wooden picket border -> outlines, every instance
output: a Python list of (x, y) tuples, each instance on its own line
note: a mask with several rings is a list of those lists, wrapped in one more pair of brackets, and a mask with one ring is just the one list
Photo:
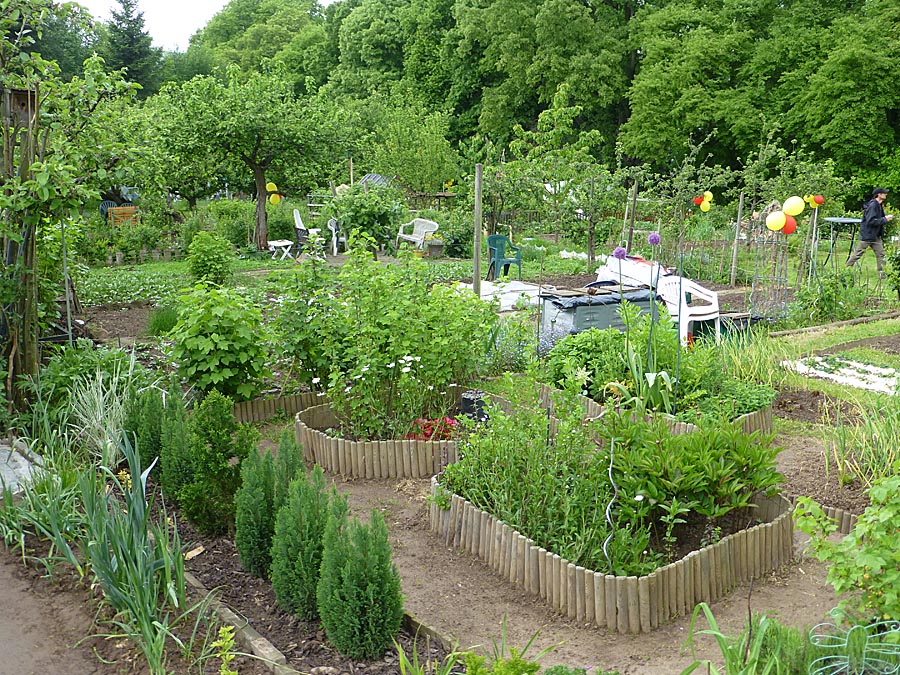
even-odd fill
[[(646, 576), (615, 576), (583, 568), (539, 546), (509, 526), (455, 494), (449, 494), (439, 486), (435, 475), (432, 479), (432, 496), (429, 514), (431, 528), (446, 544), (479, 558), (511, 584), (544, 601), (556, 612), (580, 623), (588, 623), (621, 633), (649, 632), (672, 618), (690, 614), (699, 602), (713, 602), (726, 596), (735, 586), (765, 575), (791, 560), (793, 553), (793, 505), (780, 495), (773, 498), (760, 494), (753, 497), (761, 524), (726, 537)], [(444, 510), (437, 505), (448, 500), (449, 508)]]
[(303, 447), (305, 459), (322, 467), (325, 471), (355, 478), (427, 478), (439, 473), (451, 463), (457, 461), (457, 445), (455, 441), (427, 441), (402, 439), (373, 441), (353, 441), (328, 435), (325, 430), (336, 427), (339, 423), (329, 403), (310, 407), (298, 413), (295, 418), (295, 431), (297, 442)]
[(233, 413), (238, 423), (257, 422), (265, 421), (280, 414), (290, 417), (307, 408), (316, 405), (321, 404), (323, 399), (320, 394), (312, 392), (305, 392), (300, 394), (270, 398), (261, 398), (235, 403), (233, 407)]

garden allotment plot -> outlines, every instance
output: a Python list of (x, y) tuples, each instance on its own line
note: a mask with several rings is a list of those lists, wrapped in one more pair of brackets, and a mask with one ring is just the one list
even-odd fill
[(861, 389), (890, 394), (897, 394), (898, 377), (900, 373), (897, 369), (878, 366), (849, 359), (845, 357), (835, 355), (813, 356), (794, 361), (783, 361), (781, 365), (802, 375), (820, 378)]

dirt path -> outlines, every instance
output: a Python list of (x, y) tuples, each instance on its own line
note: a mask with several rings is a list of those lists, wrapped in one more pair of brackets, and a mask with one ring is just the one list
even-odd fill
[(80, 675), (93, 675), (98, 672), (98, 660), (73, 645), (90, 631), (91, 619), (86, 606), (72, 603), (68, 596), (44, 593), (35, 588), (17, 572), (17, 562), (4, 552), (0, 557), (0, 656), (0, 675), (61, 675), (70, 673)]

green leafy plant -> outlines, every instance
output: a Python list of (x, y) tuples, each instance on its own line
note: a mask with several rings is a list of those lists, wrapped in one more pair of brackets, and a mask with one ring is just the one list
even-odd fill
[(546, 357), (547, 380), (561, 387), (567, 377), (584, 368), (587, 377), (583, 387), (584, 393), (596, 401), (604, 401), (607, 396), (607, 383), (624, 380), (625, 372), (620, 358), (625, 346), (625, 334), (617, 329), (591, 329), (567, 336), (557, 342)]
[(216, 657), (221, 661), (219, 671), (219, 675), (239, 675), (238, 670), (232, 670), (230, 666), (236, 656), (234, 652), (235, 644), (234, 635), (235, 627), (228, 625), (224, 625), (219, 628), (218, 639), (212, 642), (210, 646), (216, 650)]
[(864, 289), (856, 284), (852, 270), (845, 269), (833, 274), (828, 273), (817, 275), (812, 286), (797, 290), (795, 301), (789, 306), (789, 314), (801, 325), (812, 325), (849, 319), (861, 315), (861, 308), (865, 307), (866, 294)]
[[(733, 639), (721, 632), (709, 606), (702, 602), (696, 606), (692, 615), (688, 642), (693, 652), (693, 642), (696, 635), (708, 635), (714, 638), (724, 661), (724, 670), (719, 669), (709, 661), (696, 661), (681, 672), (681, 675), (688, 675), (702, 668), (708, 673), (728, 675), (774, 675), (781, 672), (778, 668), (778, 658), (770, 654), (766, 655), (763, 650), (771, 623), (768, 617), (760, 617), (755, 624), (755, 630), (743, 633), (739, 639)], [(694, 626), (701, 612), (705, 617), (710, 628), (697, 631)]]
[(805, 497), (798, 499), (796, 522), (798, 528), (811, 536), (810, 545), (813, 555), (829, 564), (827, 579), (838, 595), (849, 594), (843, 603), (862, 615), (886, 620), (900, 617), (900, 555), (895, 544), (900, 533), (900, 505), (896, 498), (900, 485), (900, 477), (894, 475), (874, 482), (868, 491), (870, 503), (851, 532), (839, 541), (829, 541), (829, 535), (836, 531), (837, 526), (814, 500)]
[(233, 291), (197, 286), (190, 292), (182, 296), (179, 311), (179, 320), (172, 332), (174, 343), (173, 357), (178, 364), (179, 372), (190, 384), (205, 392), (214, 389), (242, 400), (252, 398), (259, 390), (260, 382), (266, 371), (266, 351), (259, 334), (262, 318), (259, 310)]
[(283, 609), (310, 621), (318, 616), (316, 593), (322, 565), (325, 529), (329, 520), (344, 522), (348, 508), (347, 499), (339, 496), (335, 488), (328, 489), (321, 467), (316, 466), (308, 476), (301, 475), (291, 482), (287, 500), (278, 512), (275, 525), (275, 533), (272, 543), (272, 583), (277, 601)]
[(356, 184), (334, 198), (328, 206), (328, 214), (336, 218), (345, 232), (352, 236), (367, 235), (379, 246), (383, 246), (392, 240), (404, 211), (403, 203), (398, 192), (392, 188), (380, 187), (372, 187), (367, 184)]
[(391, 560), (391, 552), (386, 525), (380, 512), (373, 509), (367, 526), (355, 520), (333, 518), (329, 520), (325, 533), (321, 572), (317, 592), (318, 609), (329, 641), (344, 655), (356, 659), (370, 659), (381, 655), (390, 645), (399, 630), (403, 614), (403, 600), (398, 572)]
[(258, 434), (246, 425), (237, 425), (232, 412), (233, 400), (213, 390), (202, 401), (189, 419), (188, 427), (190, 476), (177, 492), (177, 498), (186, 515), (201, 531), (211, 534), (223, 533), (232, 529), (234, 524), (234, 497), (240, 485), (240, 462), (256, 445)]
[(196, 281), (208, 284), (222, 285), (230, 278), (234, 257), (230, 242), (204, 230), (194, 236), (188, 252), (188, 262), (191, 275)]

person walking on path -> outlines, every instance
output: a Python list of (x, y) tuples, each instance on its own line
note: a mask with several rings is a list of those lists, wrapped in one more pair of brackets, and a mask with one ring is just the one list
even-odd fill
[(863, 215), (860, 226), (860, 241), (856, 249), (846, 263), (846, 267), (853, 267), (867, 248), (871, 247), (876, 257), (877, 267), (880, 278), (884, 278), (883, 264), (884, 254), (883, 238), (884, 234), (884, 226), (893, 219), (893, 215), (885, 215), (883, 204), (889, 190), (880, 187), (873, 190), (871, 199), (863, 205)]

